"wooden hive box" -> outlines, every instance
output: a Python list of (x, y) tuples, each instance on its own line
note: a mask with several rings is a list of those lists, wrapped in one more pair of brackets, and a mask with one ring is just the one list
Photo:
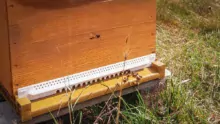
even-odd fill
[(18, 89), (50, 80), (74, 74), (120, 62), (133, 59), (151, 54), (155, 54), (156, 14), (156, 0), (51, 0), (0, 0), (0, 84), (10, 99), (14, 100), (18, 98)]

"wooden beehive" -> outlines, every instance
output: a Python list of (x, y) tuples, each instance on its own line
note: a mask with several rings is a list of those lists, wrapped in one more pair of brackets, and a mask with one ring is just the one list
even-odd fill
[(1, 29), (0, 36), (1, 41), (0, 44), (0, 54), (1, 62), (0, 66), (1, 70), (0, 80), (2, 84), (12, 96), (15, 95), (18, 88), (63, 76), (114, 63), (124, 60), (124, 52), (129, 51), (128, 59), (143, 56), (155, 52), (155, 0), (114, 0), (110, 1), (96, 0), (20, 0), (1, 0), (0, 7), (0, 25)]
[(64, 76), (115, 63), (123, 61), (125, 59), (131, 59), (150, 54), (155, 52), (156, 14), (156, 0), (0, 0), (0, 83), (11, 98), (16, 99), (18, 87), (20, 88)]

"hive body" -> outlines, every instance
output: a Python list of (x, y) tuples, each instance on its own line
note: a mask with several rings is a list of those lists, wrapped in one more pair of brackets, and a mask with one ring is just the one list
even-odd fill
[[(0, 85), (7, 97), (16, 101), (16, 98), (27, 97), (24, 92), (29, 88), (42, 83), (66, 77), (102, 67), (106, 70), (107, 66), (119, 63), (123, 64), (124, 61), (128, 61), (150, 55), (154, 59), (138, 63), (136, 59), (137, 67), (127, 66), (119, 69), (117, 73), (112, 70), (110, 75), (105, 75), (91, 79), (96, 81), (100, 78), (109, 78), (117, 76), (116, 74), (121, 72), (125, 68), (131, 69), (135, 70), (150, 66), (155, 59), (155, 52), (156, 48), (155, 44), (156, 24), (156, 0), (52, 0), (0, 0), (0, 76)], [(85, 81), (79, 83), (91, 84), (90, 79)], [(59, 90), (63, 89), (55, 89), (54, 93)], [(35, 100), (39, 98), (35, 96)]]
[[(131, 59), (149, 54), (155, 52), (155, 0), (115, 0), (111, 1), (95, 0), (78, 0), (74, 1), (66, 0), (62, 1), (56, 0), (52, 2), (48, 0), (1, 0), (3, 6), (6, 1), (7, 6), (1, 7), (1, 23), (4, 33), (1, 37), (1, 52), (5, 54), (0, 56), (4, 61), (4, 69), (2, 73), (7, 74), (7, 77), (3, 76), (1, 81), (10, 94), (16, 95), (17, 89), (23, 87), (34, 84), (64, 76), (115, 63), (120, 62), (124, 60), (124, 54), (128, 53), (127, 59)], [(7, 36), (7, 32), (9, 36), (9, 40)], [(10, 60), (12, 62), (5, 62)], [(7, 27), (4, 26), (8, 23)]]

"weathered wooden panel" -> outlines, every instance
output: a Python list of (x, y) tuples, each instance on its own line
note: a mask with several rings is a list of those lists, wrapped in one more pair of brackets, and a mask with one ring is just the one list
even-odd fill
[(11, 96), (12, 94), (12, 82), (11, 78), (10, 63), (10, 56), (9, 43), (8, 34), (7, 13), (6, 4), (5, 0), (0, 0), (0, 82), (6, 89)]
[[(12, 63), (13, 82), (15, 89), (59, 77), (114, 63), (124, 60), (124, 53), (129, 52), (128, 58), (131, 59), (155, 52), (155, 36), (156, 4), (155, 0), (113, 0), (111, 1), (101, 0), (21, 0), (8, 0), (8, 4), (10, 36)], [(126, 40), (127, 36), (129, 40), (126, 44)], [(99, 38), (95, 38), (97, 34)]]

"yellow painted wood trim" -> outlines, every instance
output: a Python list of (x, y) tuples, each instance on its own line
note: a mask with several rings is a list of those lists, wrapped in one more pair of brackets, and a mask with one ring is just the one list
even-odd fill
[[(27, 115), (31, 115), (31, 118), (39, 116), (53, 111), (67, 107), (68, 107), (68, 102), (71, 102), (73, 105), (77, 100), (77, 103), (79, 103), (108, 94), (121, 89), (125, 89), (134, 86), (153, 80), (162, 78), (164, 76), (162, 72), (165, 71), (165, 66), (161, 63), (157, 63), (152, 64), (152, 67), (146, 68), (137, 72), (142, 78), (139, 80), (133, 76), (129, 76), (127, 81), (123, 83), (123, 76), (121, 76), (104, 81), (96, 83), (93, 84), (88, 86), (79, 88), (70, 92), (71, 91), (64, 93), (60, 93), (52, 96), (37, 100), (33, 101), (30, 101), (31, 106), (31, 110), (29, 114)], [(28, 111), (24, 111), (20, 109), (19, 109), (22, 121), (28, 121), (30, 118), (26, 118), (24, 114), (21, 114), (21, 113), (25, 113)], [(19, 99), (17, 99), (17, 103), (19, 103)]]

